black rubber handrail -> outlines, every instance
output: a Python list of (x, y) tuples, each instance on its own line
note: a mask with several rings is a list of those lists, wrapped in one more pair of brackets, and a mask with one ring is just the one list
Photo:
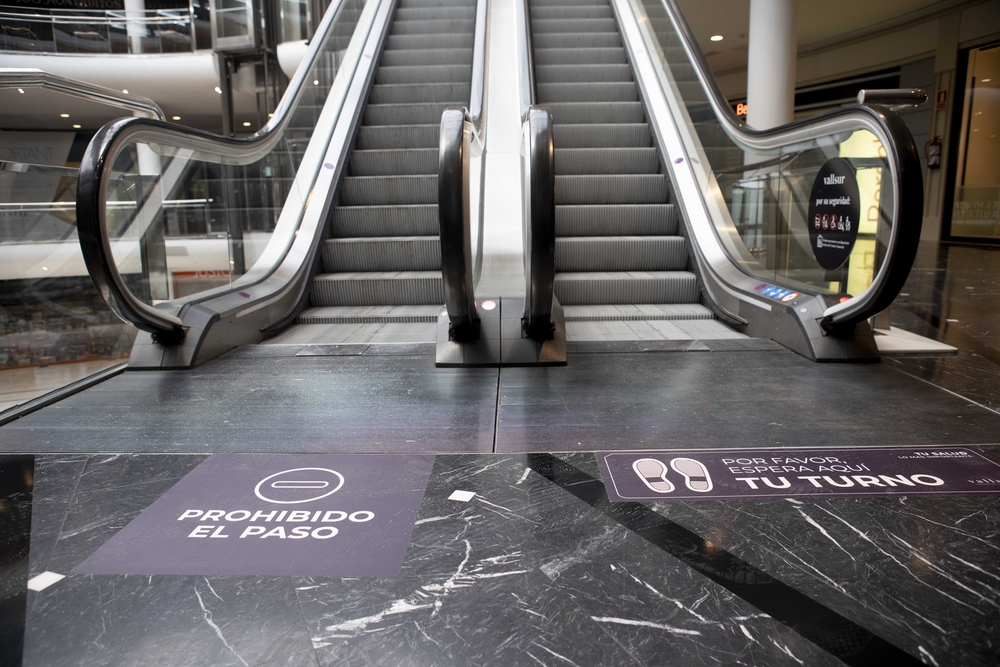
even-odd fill
[(548, 107), (536, 105), (536, 85), (534, 73), (533, 44), (529, 6), (527, 0), (522, 0), (517, 6), (518, 19), (521, 23), (522, 48), (519, 54), (522, 122), (527, 124), (523, 159), (524, 179), (522, 192), (524, 199), (525, 305), (522, 327), (525, 335), (536, 340), (550, 340), (553, 336), (552, 312), (554, 300), (555, 256), (555, 202), (554, 125), (551, 111)]
[[(449, 338), (456, 341), (470, 341), (479, 339), (481, 324), (476, 307), (474, 288), (476, 266), (472, 251), (469, 191), (469, 160), (473, 154), (481, 154), (485, 147), (485, 123), (487, 100), (487, 83), (489, 36), (489, 0), (478, 0), (475, 26), (473, 63), (469, 105), (465, 108), (451, 107), (443, 112), (440, 125), (438, 182), (438, 206), (443, 286), (446, 309), (450, 320)], [(485, 169), (481, 167), (481, 173), (485, 177)]]
[(105, 221), (106, 187), (116, 158), (132, 139), (220, 157), (226, 164), (250, 164), (269, 152), (282, 138), (300, 99), (309, 88), (307, 77), (325, 52), (329, 38), (334, 37), (334, 27), (347, 0), (333, 0), (309, 44), (307, 52), (267, 124), (247, 139), (237, 139), (158, 120), (133, 117), (115, 120), (102, 127), (89, 144), (81, 161), (77, 192), (77, 228), (82, 252), (88, 271), (95, 286), (110, 308), (123, 320), (153, 335), (155, 340), (164, 344), (175, 344), (184, 339), (185, 329), (181, 319), (136, 297), (126, 285), (114, 259)]
[(554, 193), (555, 179), (553, 121), (551, 112), (548, 108), (533, 105), (528, 112), (528, 130), (525, 148), (526, 178), (525, 262), (526, 276), (526, 297), (523, 327), (526, 335), (536, 340), (550, 340), (554, 331), (552, 320), (555, 270), (555, 198)]
[[(679, 37), (716, 117), (731, 136), (736, 137), (743, 146), (765, 150), (774, 146), (795, 143), (823, 131), (823, 127), (851, 117), (865, 116), (874, 120), (888, 139), (887, 156), (897, 175), (896, 200), (896, 215), (885, 251), (883, 266), (866, 292), (843, 303), (830, 307), (820, 322), (825, 331), (834, 332), (853, 329), (854, 324), (872, 317), (886, 308), (898, 295), (911, 269), (918, 247), (923, 214), (923, 184), (918, 152), (911, 133), (897, 113), (888, 106), (868, 102), (839, 109), (765, 130), (754, 130), (739, 119), (723, 94), (693, 34), (675, 0), (659, 0)], [(925, 95), (920, 91), (913, 91), (905, 97), (912, 102)], [(747, 271), (737, 263), (739, 270)]]

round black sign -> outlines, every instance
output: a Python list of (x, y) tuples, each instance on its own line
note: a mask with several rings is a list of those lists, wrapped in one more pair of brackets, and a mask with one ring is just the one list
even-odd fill
[(859, 189), (855, 171), (848, 161), (842, 158), (832, 158), (824, 164), (817, 175), (812, 188), (807, 221), (812, 251), (817, 261), (824, 269), (835, 270), (844, 265), (851, 253), (857, 237), (860, 212)]

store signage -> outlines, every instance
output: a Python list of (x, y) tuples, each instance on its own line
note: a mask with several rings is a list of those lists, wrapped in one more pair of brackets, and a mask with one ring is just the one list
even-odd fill
[(607, 452), (595, 454), (602, 473), (609, 498), (614, 502), (744, 498), (824, 497), (835, 496), (895, 496), (1000, 493), (1000, 464), (968, 448), (930, 447), (926, 448), (858, 448), (854, 449), (676, 450), (634, 452)]
[(807, 222), (812, 250), (817, 261), (825, 270), (838, 270), (849, 258), (857, 237), (860, 218), (860, 204), (859, 187), (854, 168), (844, 158), (833, 158), (824, 164), (817, 175), (812, 188), (809, 202)]
[(356, 455), (250, 455), (224, 454), (210, 456), (73, 571), (88, 574), (129, 574), (319, 576), (396, 576), (401, 566), (433, 463), (434, 456)]
[(748, 105), (745, 103), (738, 103), (735, 108), (735, 114), (739, 117), (744, 117), (748, 115)]

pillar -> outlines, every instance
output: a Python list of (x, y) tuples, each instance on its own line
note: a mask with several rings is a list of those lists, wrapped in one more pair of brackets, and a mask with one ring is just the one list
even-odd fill
[(797, 0), (751, 0), (750, 13), (748, 70), (748, 111), (747, 124), (756, 129), (767, 129), (789, 122), (793, 119), (797, 49)]

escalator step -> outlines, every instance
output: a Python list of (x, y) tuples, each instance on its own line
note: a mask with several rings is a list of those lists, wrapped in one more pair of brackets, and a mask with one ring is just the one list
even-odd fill
[(677, 220), (676, 211), (673, 204), (630, 204), (626, 205), (562, 205), (556, 207), (555, 218), (556, 235), (559, 237), (611, 235), (671, 235), (677, 233)]
[(358, 176), (345, 178), (341, 190), (341, 204), (345, 206), (418, 204), (436, 204), (438, 200), (437, 174), (425, 175)]
[(678, 236), (600, 236), (556, 238), (555, 265), (558, 272), (609, 271), (649, 271), (682, 270), (687, 267), (686, 239)]
[(404, 271), (400, 272), (368, 272), (321, 274), (314, 279), (311, 292), (311, 303), (317, 306), (347, 306), (443, 304), (444, 300), (441, 271)]
[(445, 83), (469, 81), (471, 76), (471, 65), (417, 65), (413, 66), (399, 66), (381, 67), (377, 70), (375, 84), (411, 84), (434, 83)]
[(350, 165), (352, 176), (374, 176), (396, 174), (403, 175), (436, 174), (438, 169), (439, 150), (428, 148), (424, 149), (375, 150), (356, 150), (351, 154)]
[(324, 243), (323, 256), (324, 270), (328, 272), (375, 271), (425, 271), (441, 269), (441, 254), (439, 238), (435, 236), (411, 236), (406, 237), (354, 238), (329, 239)]
[(398, 49), (384, 52), (380, 61), (380, 66), (449, 65), (467, 65), (472, 62), (473, 53), (472, 49), (431, 49)]
[(534, 6), (533, 2), (530, 12), (532, 21), (552, 19), (562, 20), (567, 19), (593, 19), (597, 18), (608, 19), (614, 19), (613, 9), (608, 4), (592, 5), (568, 5), (560, 7), (554, 7)]
[(461, 107), (467, 105), (467, 102), (400, 104), (370, 104), (366, 106), (363, 117), (363, 124), (370, 125), (434, 124), (440, 122), (443, 111), (449, 107)]
[(574, 175), (556, 176), (555, 191), (556, 204), (646, 204), (667, 203), (669, 196), (669, 190), (666, 176), (662, 174), (613, 174), (611, 175)]
[(357, 148), (362, 150), (377, 149), (426, 148), (434, 148), (438, 146), (439, 124), (427, 125), (368, 126), (363, 126), (359, 129), (357, 141)]
[(396, 12), (394, 20), (400, 22), (418, 20), (475, 20), (476, 7), (472, 3), (465, 5), (442, 7), (399, 7)]
[(646, 121), (645, 115), (641, 102), (567, 102), (551, 103), (547, 105), (552, 112), (554, 123), (560, 124), (603, 123), (641, 123)]
[(630, 321), (645, 320), (649, 321), (662, 320), (714, 320), (714, 313), (702, 304), (689, 303), (685, 304), (624, 304), (606, 305), (568, 306), (564, 307), (565, 322)]
[(416, 35), (439, 34), (457, 34), (466, 33), (471, 35), (475, 28), (475, 19), (456, 19), (454, 20), (416, 20), (394, 21), (390, 29), (390, 35)]
[(633, 272), (589, 272), (557, 273), (555, 277), (555, 293), (561, 305), (636, 304), (679, 303), (696, 303), (699, 296), (695, 274), (685, 271), (637, 271)]
[(402, 8), (443, 7), (472, 6), (474, 3), (469, 0), (400, 0), (398, 7)]
[(603, 83), (537, 83), (537, 96), (539, 104), (545, 104), (571, 102), (604, 101), (639, 101), (638, 90), (634, 82), (607, 82)]
[(469, 82), (459, 83), (452, 83), (396, 85), (373, 85), (369, 100), (369, 104), (400, 104), (442, 102), (448, 100), (464, 100), (463, 104), (469, 100), (470, 92), (470, 86)]
[(548, 7), (573, 7), (577, 6), (608, 5), (608, 0), (531, 0), (531, 8), (532, 12), (535, 8)]
[(597, 48), (622, 47), (621, 36), (615, 31), (613, 32), (589, 33), (572, 32), (558, 33), (533, 33), (532, 40), (535, 49), (562, 48)]
[(577, 34), (598, 33), (612, 33), (618, 36), (617, 24), (613, 18), (583, 19), (532, 19), (531, 26), (533, 37), (551, 33), (573, 33)]
[(423, 322), (436, 323), (441, 306), (436, 304), (430, 305), (384, 306), (352, 306), (307, 308), (297, 317), (297, 324), (362, 324)]
[(633, 80), (631, 70), (628, 65), (614, 64), (592, 64), (590, 65), (548, 65), (535, 67), (535, 78), (537, 83), (570, 83), (629, 82)]
[(568, 148), (627, 147), (648, 147), (653, 145), (648, 125), (644, 123), (637, 124), (602, 124), (580, 125), (554, 125), (554, 146)]
[(536, 66), (583, 64), (628, 64), (625, 48), (593, 48), (589, 49), (577, 48), (553, 48), (551, 49), (535, 49), (534, 56)]
[(386, 37), (386, 50), (407, 49), (430, 49), (457, 48), (472, 49), (474, 42), (474, 33), (466, 33), (442, 34), (391, 34)]
[(658, 152), (654, 147), (646, 148), (555, 148), (555, 171), (557, 175), (636, 174), (649, 174), (658, 173), (660, 166)]
[(389, 206), (370, 206), (358, 207), (338, 206), (333, 213), (333, 237), (421, 236), (438, 234), (440, 228), (437, 203), (430, 205), (421, 204)]

